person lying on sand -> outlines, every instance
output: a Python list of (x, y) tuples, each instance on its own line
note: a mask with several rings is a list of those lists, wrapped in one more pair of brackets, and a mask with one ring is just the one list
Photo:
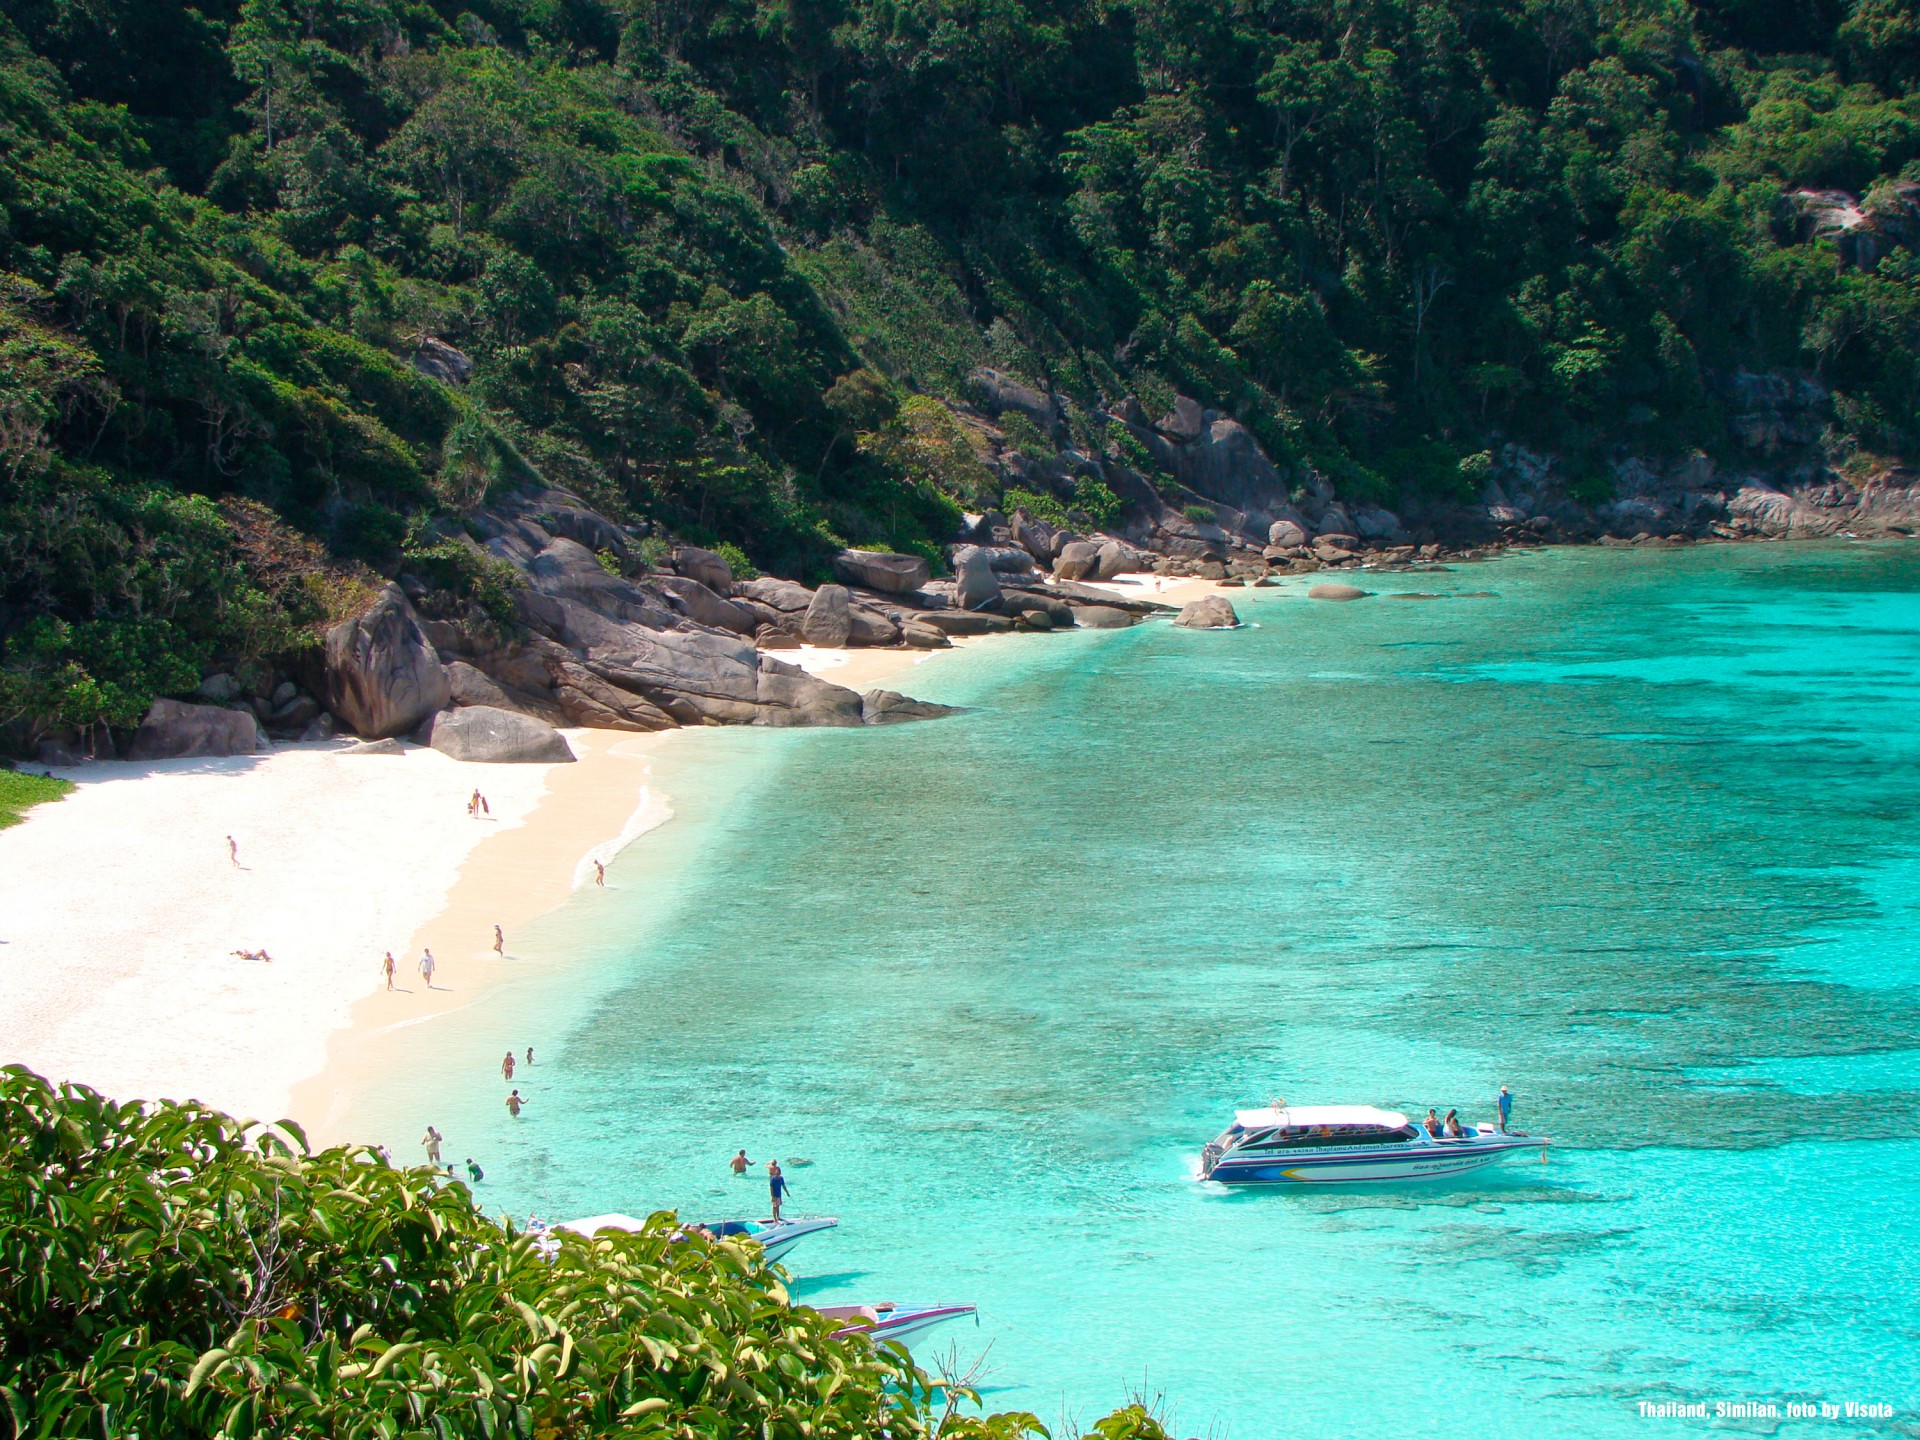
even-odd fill
[(247, 950), (236, 950), (231, 953), (235, 956), (246, 960), (267, 963), (271, 963), (272, 956), (263, 948), (257, 951)]

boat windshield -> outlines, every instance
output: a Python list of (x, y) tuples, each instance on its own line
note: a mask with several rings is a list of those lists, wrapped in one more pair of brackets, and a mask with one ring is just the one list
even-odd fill
[(1393, 1128), (1375, 1124), (1353, 1125), (1310, 1125), (1279, 1127), (1248, 1139), (1247, 1146), (1263, 1150), (1395, 1144), (1412, 1139), (1415, 1132), (1412, 1125)]

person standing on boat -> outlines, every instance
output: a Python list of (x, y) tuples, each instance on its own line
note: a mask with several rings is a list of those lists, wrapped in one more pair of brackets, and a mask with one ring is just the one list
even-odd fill
[(1507, 1134), (1512, 1104), (1512, 1097), (1507, 1086), (1503, 1085), (1500, 1090), (1497, 1100), (1500, 1133)]
[(768, 1175), (772, 1214), (772, 1220), (776, 1223), (780, 1222), (782, 1204), (788, 1190), (788, 1186), (777, 1160), (769, 1160), (768, 1165)]

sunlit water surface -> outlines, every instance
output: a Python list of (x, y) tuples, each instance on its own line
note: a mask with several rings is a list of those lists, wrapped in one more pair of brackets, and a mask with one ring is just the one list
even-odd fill
[[(1370, 584), (1456, 594), (1439, 601), (1305, 602), (1303, 582), (1235, 597), (1251, 628), (1202, 634), (1160, 625), (991, 644), (935, 660), (904, 687), (970, 708), (956, 720), (862, 732), (706, 732), (664, 752), (655, 770), (678, 815), (619, 859), (607, 891), (587, 894), (516, 944), (526, 978), (487, 1002), (464, 1036), (420, 1026), (413, 1077), (364, 1098), (359, 1127), (406, 1154), (428, 1118), (488, 1168), (479, 1194), (494, 1212), (764, 1214), (765, 1182), (728, 1175), (727, 1155), (796, 1157), (793, 1208), (842, 1218), (791, 1256), (803, 1299), (969, 1300), (981, 1322), (936, 1333), (919, 1358), (977, 1360), (988, 1404), (1085, 1422), (1135, 1394), (1161, 1397), (1184, 1435), (1646, 1436), (1639, 1400), (1885, 1401), (1901, 1414), (1846, 1433), (1920, 1434), (1920, 944), (1920, 548), (1825, 545), (1645, 552), (1561, 551)], [(1228, 1194), (1190, 1178), (1197, 1152), (1240, 1104), (1360, 1102), (1486, 1118), (1502, 1082), (1517, 1092), (1515, 1124), (1556, 1137), (1549, 1164), (1519, 1163), (1441, 1188)], [(497, 1055), (536, 1044), (519, 1122), (502, 1110)], [(1833, 1423), (1732, 1422), (1737, 1433), (1832, 1434)]]

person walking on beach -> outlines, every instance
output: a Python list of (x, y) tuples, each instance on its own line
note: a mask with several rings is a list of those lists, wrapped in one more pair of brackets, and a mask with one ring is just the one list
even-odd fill
[(422, 959), (418, 962), (419, 971), (423, 977), (428, 988), (433, 988), (433, 978), (436, 968), (436, 963), (429, 947), (428, 948), (423, 951)]
[(504, 957), (504, 938), (502, 928), (496, 923), (493, 928), (494, 932), (493, 949), (497, 956)]
[(753, 1163), (749, 1160), (743, 1147), (729, 1163), (731, 1170), (736, 1176), (743, 1175)]
[(237, 843), (233, 836), (227, 834), (226, 838), (229, 848), (230, 864), (236, 868), (240, 868), (237, 856)]
[(1507, 1086), (1503, 1085), (1497, 1098), (1497, 1104), (1499, 1119), (1498, 1124), (1500, 1133), (1507, 1134), (1512, 1105), (1512, 1097)]
[(428, 1124), (421, 1143), (425, 1148), (428, 1162), (437, 1169), (441, 1163), (440, 1147), (443, 1137), (432, 1124)]
[(510, 1049), (506, 1053), (502, 1063), (502, 1072), (505, 1079), (510, 1082), (514, 1074), (516, 1061), (513, 1053)]
[(389, 991), (393, 991), (396, 966), (396, 960), (389, 949), (385, 954), (383, 964), (383, 971), (385, 979), (385, 988)]
[(601, 887), (605, 886), (605, 868), (601, 861), (593, 860), (593, 865), (595, 873), (595, 885)]
[(513, 1118), (517, 1119), (525, 1102), (519, 1095), (517, 1088), (511, 1091), (505, 1102), (506, 1107)]
[(776, 1223), (780, 1222), (782, 1205), (788, 1191), (788, 1186), (777, 1160), (769, 1160), (768, 1165), (768, 1179), (772, 1212), (772, 1220)]

